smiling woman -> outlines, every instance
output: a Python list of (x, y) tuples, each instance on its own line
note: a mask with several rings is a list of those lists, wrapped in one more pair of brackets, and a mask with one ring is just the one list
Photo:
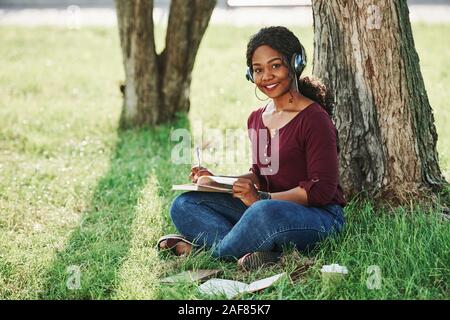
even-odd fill
[[(250, 173), (239, 176), (233, 187), (233, 194), (198, 192), (187, 192), (177, 197), (170, 208), (172, 221), (183, 236), (163, 237), (159, 243), (160, 249), (170, 249), (178, 255), (189, 254), (196, 244), (213, 249), (213, 256), (224, 259), (239, 259), (237, 264), (245, 269), (251, 269), (279, 259), (283, 246), (293, 244), (298, 250), (308, 250), (326, 237), (340, 232), (344, 224), (343, 209), (346, 203), (339, 183), (337, 137), (335, 128), (330, 118), (333, 107), (325, 87), (318, 81), (300, 77), (306, 65), (306, 55), (305, 50), (295, 35), (284, 27), (271, 27), (262, 29), (250, 39), (247, 49), (247, 78), (271, 100), (266, 105), (252, 112), (248, 119), (248, 127), (253, 153), (253, 163)], [(205, 168), (193, 167), (190, 178), (195, 183), (201, 175), (214, 175)]]

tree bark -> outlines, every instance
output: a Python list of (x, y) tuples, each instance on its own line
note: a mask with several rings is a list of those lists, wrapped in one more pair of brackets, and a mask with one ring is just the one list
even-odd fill
[(116, 7), (126, 80), (123, 90), (124, 100), (120, 123), (122, 128), (160, 124), (174, 120), (177, 112), (188, 112), (190, 104), (189, 95), (191, 80), (191, 76), (197, 52), (215, 6), (217, 0), (172, 0), (171, 5), (166, 37), (166, 47), (160, 55), (156, 53), (154, 37), (153, 4), (153, 0), (116, 0)]
[(322, 79), (334, 95), (335, 101), (335, 111), (334, 120), (339, 133), (341, 182), (346, 193), (350, 197), (362, 191), (368, 191), (374, 195), (390, 196), (401, 201), (406, 200), (406, 194), (423, 194), (423, 191), (440, 190), (446, 182), (440, 171), (436, 147), (437, 137), (432, 110), (429, 103), (419, 65), (419, 58), (415, 48), (406, 1), (400, 0), (365, 0), (345, 1), (313, 0), (314, 30), (314, 60), (313, 74)]

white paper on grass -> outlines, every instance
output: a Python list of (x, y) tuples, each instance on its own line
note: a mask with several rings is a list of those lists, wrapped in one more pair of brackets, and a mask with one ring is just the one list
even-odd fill
[(199, 286), (199, 289), (202, 294), (213, 295), (219, 295), (223, 294), (229, 299), (243, 292), (246, 292), (248, 288), (248, 284), (236, 281), (224, 279), (211, 279)]
[(217, 295), (224, 294), (229, 300), (239, 294), (246, 292), (250, 293), (264, 289), (270, 286), (286, 273), (282, 273), (274, 276), (253, 282), (251, 284), (247, 284), (242, 282), (224, 279), (211, 279), (199, 286), (199, 289), (202, 294), (213, 295)]
[(326, 265), (322, 266), (321, 271), (324, 273), (335, 273), (348, 274), (348, 270), (345, 266), (341, 266), (338, 264), (332, 264), (330, 265)]

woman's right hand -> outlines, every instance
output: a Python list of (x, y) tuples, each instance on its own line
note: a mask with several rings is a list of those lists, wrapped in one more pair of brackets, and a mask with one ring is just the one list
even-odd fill
[(199, 177), (204, 176), (214, 176), (214, 174), (210, 172), (210, 171), (203, 167), (201, 167), (195, 166), (191, 168), (191, 172), (189, 176), (189, 179), (194, 183), (196, 183)]

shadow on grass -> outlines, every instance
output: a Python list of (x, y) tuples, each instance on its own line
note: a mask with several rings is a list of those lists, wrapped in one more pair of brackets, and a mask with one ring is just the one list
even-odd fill
[[(110, 168), (105, 176), (101, 178), (94, 193), (90, 208), (83, 216), (81, 223), (72, 233), (63, 251), (57, 253), (55, 259), (46, 276), (46, 282), (39, 298), (50, 299), (108, 299), (113, 294), (118, 282), (117, 275), (129, 252), (133, 221), (136, 215), (135, 208), (138, 200), (150, 174), (154, 174), (157, 178), (159, 186), (158, 196), (167, 198), (175, 171), (181, 168), (171, 165), (171, 148), (173, 144), (170, 140), (171, 127), (168, 125), (154, 129), (147, 129), (119, 131), (118, 136), (118, 142), (110, 161)], [(187, 118), (181, 118), (172, 127), (179, 128), (188, 128), (188, 122)]]

